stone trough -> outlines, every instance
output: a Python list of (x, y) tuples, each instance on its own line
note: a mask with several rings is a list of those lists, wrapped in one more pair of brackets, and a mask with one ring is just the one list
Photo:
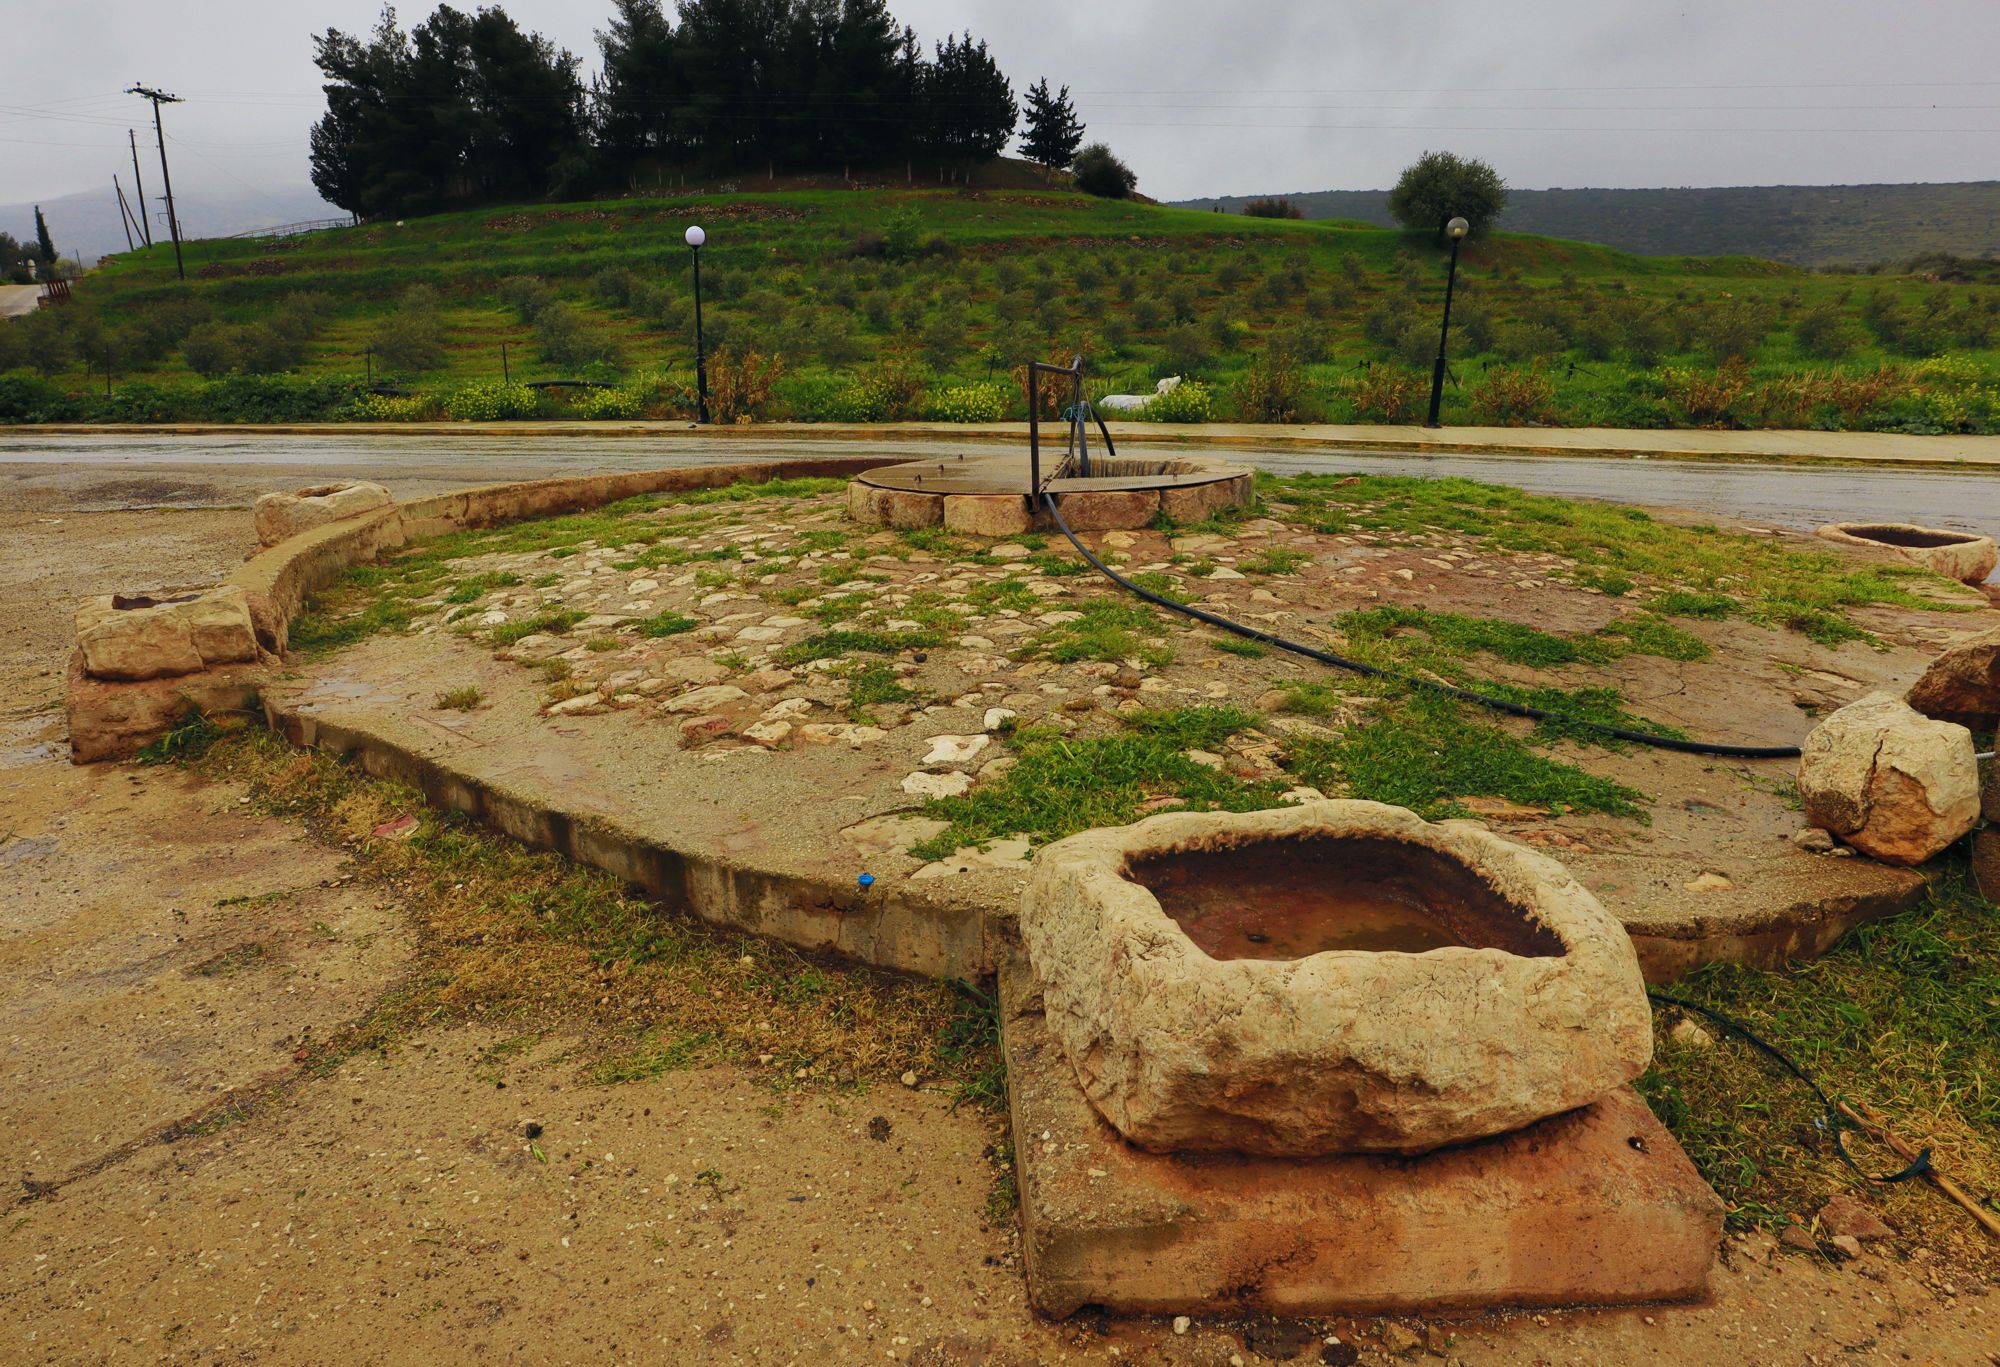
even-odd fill
[(1985, 582), (2000, 561), (2000, 548), (1993, 539), (1977, 534), (1898, 523), (1845, 522), (1823, 525), (1816, 531), (1819, 537), (1845, 545), (1890, 550), (1941, 575), (1976, 587)]
[[(1367, 801), (1317, 801), (1255, 814), (1179, 813), (1060, 840), (1038, 856), (1020, 916), (1025, 958), (1007, 969), (1007, 1029), (1031, 1278), (1040, 1307), (1058, 1315), (1085, 1304), (1146, 1311), (1251, 1308), (1299, 1313), (1653, 1300), (1703, 1293), (1722, 1206), (1627, 1086), (1651, 1059), (1650, 1011), (1636, 955), (1621, 925), (1557, 863), (1467, 822), (1427, 823), (1406, 810)], [(1095, 1154), (1077, 1191), (1075, 1153)]]

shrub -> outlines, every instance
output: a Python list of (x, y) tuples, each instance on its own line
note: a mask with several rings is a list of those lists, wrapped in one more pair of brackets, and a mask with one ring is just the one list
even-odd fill
[(565, 367), (580, 367), (595, 362), (617, 364), (621, 353), (616, 342), (602, 326), (572, 305), (561, 301), (554, 301), (545, 305), (537, 315), (534, 323), (539, 356), (547, 364)]
[(537, 393), (521, 384), (484, 382), (463, 386), (446, 395), (443, 400), (444, 416), (459, 421), (495, 421), (528, 419), (537, 416), (539, 405)]
[(849, 386), (847, 381), (838, 376), (821, 372), (788, 376), (774, 388), (774, 400), (780, 411), (792, 421), (812, 423), (845, 420), (844, 397)]
[(445, 360), (443, 323), (438, 313), (435, 293), (425, 286), (412, 286), (404, 295), (397, 309), (378, 322), (371, 335), (371, 342), (376, 355), (391, 372), (414, 374), (437, 370)]
[(622, 309), (629, 308), (635, 300), (643, 297), (648, 286), (630, 269), (612, 268), (599, 272), (592, 280), (592, 289), (597, 298), (610, 306)]
[(1659, 378), (1663, 398), (1688, 425), (1714, 427), (1736, 427), (1742, 425), (1739, 409), (1748, 386), (1747, 368), (1740, 358), (1729, 360), (1713, 373), (1683, 368), (1670, 368), (1661, 372)]
[(1213, 357), (1209, 342), (1199, 327), (1192, 323), (1179, 323), (1168, 329), (1163, 340), (1160, 367), (1162, 375), (1184, 375), (1204, 369)]
[(1532, 360), (1561, 354), (1568, 347), (1565, 338), (1554, 328), (1543, 322), (1517, 322), (1501, 326), (1497, 334), (1495, 349), (1503, 358), (1514, 361)]
[(1360, 421), (1390, 424), (1407, 424), (1415, 421), (1427, 396), (1427, 386), (1423, 377), (1412, 371), (1378, 365), (1370, 368), (1344, 387)]
[(1499, 368), (1488, 371), (1472, 391), (1470, 405), (1475, 420), (1482, 424), (1506, 426), (1541, 425), (1554, 421), (1554, 385), (1537, 365), (1526, 369)]
[(1252, 199), (1246, 203), (1242, 211), (1245, 216), (1270, 219), (1303, 219), (1304, 212), (1285, 197)]
[(933, 421), (960, 423), (997, 423), (1006, 417), (1011, 397), (1007, 389), (996, 383), (984, 382), (977, 384), (945, 387), (931, 393), (926, 408), (926, 417)]
[(555, 291), (538, 277), (515, 276), (501, 280), (495, 290), (501, 302), (514, 309), (523, 323), (533, 323), (545, 307), (555, 301)]
[(617, 388), (585, 390), (573, 403), (573, 409), (578, 417), (588, 420), (632, 420), (645, 416), (646, 396), (641, 390), (622, 386)]
[(1206, 423), (1214, 420), (1212, 392), (1208, 386), (1196, 380), (1185, 380), (1166, 394), (1154, 396), (1137, 415), (1145, 420), (1172, 423)]
[(184, 338), (181, 348), (183, 361), (189, 369), (206, 379), (217, 378), (234, 370), (237, 364), (237, 353), (234, 330), (222, 323), (211, 321), (194, 326)]
[(178, 391), (170, 391), (145, 382), (133, 381), (118, 386), (111, 396), (97, 403), (95, 417), (100, 421), (146, 423), (171, 422), (185, 415), (185, 395)]
[(768, 357), (749, 351), (739, 358), (725, 348), (708, 361), (710, 419), (718, 424), (748, 421), (759, 415), (768, 403), (773, 387), (783, 373), (783, 360), (776, 355)]
[(923, 384), (914, 366), (904, 356), (891, 356), (854, 378), (841, 397), (838, 409), (839, 421), (873, 422), (911, 419), (921, 414), (924, 395)]
[(1794, 321), (1794, 334), (1800, 350), (1812, 357), (1829, 360), (1844, 358), (1857, 349), (1863, 340), (1860, 330), (1837, 304), (1829, 302), (1816, 305), (1801, 312)]
[(1118, 199), (1128, 198), (1136, 190), (1137, 175), (1103, 143), (1093, 143), (1080, 150), (1072, 164), (1072, 171), (1078, 188), (1094, 196)]
[(0, 375), (0, 421), (12, 423), (43, 423), (78, 421), (84, 416), (84, 403), (65, 393), (50, 380), (24, 370), (16, 370)]
[(257, 323), (241, 329), (235, 337), (238, 368), (249, 374), (274, 374), (294, 368), (303, 357), (304, 350), (303, 339), (295, 333), (269, 323)]
[(436, 400), (429, 395), (396, 396), (373, 394), (364, 394), (357, 397), (350, 406), (353, 420), (367, 422), (412, 422), (429, 420), (439, 411)]
[(1302, 368), (1294, 355), (1282, 349), (1273, 349), (1258, 357), (1247, 373), (1237, 381), (1233, 393), (1237, 417), (1248, 422), (1291, 423), (1302, 421), (1302, 413), (1308, 400), (1308, 388)]
[(310, 422), (334, 420), (342, 416), (362, 388), (353, 380), (284, 375), (276, 376), (233, 375), (197, 386), (188, 398), (192, 415), (205, 420), (224, 422)]

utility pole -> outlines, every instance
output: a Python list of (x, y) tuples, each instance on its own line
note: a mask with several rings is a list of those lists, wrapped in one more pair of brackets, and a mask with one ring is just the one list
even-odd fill
[(131, 219), (126, 200), (116, 174), (114, 174), (114, 188), (121, 215), (121, 225), (128, 242), (128, 251), (136, 250), (136, 244), (133, 237)]
[(136, 148), (136, 132), (128, 128), (128, 143), (130, 147), (135, 180), (135, 193), (134, 200), (138, 210), (137, 216), (145, 243), (149, 249), (153, 244), (148, 216), (144, 207), (145, 199)]
[(160, 104), (182, 102), (180, 97), (145, 87), (136, 85), (126, 91), (147, 99), (152, 103), (168, 213), (169, 225), (175, 247), (177, 274), (182, 281), (186, 280), (177, 212), (175, 207), (164, 143), (164, 137), (160, 113)]

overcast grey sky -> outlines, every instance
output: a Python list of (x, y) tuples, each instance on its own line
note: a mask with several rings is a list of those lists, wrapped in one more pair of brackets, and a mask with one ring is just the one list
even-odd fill
[[(1157, 197), (1386, 186), (1413, 156), (1433, 145), (1487, 158), (1521, 188), (2000, 179), (2000, 0), (1535, 0), (1431, 0), (894, 0), (893, 11), (928, 41), (963, 27), (988, 40), (1018, 90), (1042, 75), (1071, 88), (1085, 122), (1138, 170), (1141, 190)], [(127, 124), (150, 136), (145, 104), (119, 92), (137, 80), (185, 95), (167, 114), (177, 191), (304, 186), (305, 134), (321, 109), (308, 36), (329, 26), (366, 31), (380, 10), (375, 0), (81, 0), (37, 5), (21, 0), (0, 17), (0, 203), (102, 188), (121, 170)], [(610, 0), (508, 0), (507, 11), (580, 55), (588, 72)], [(405, 27), (430, 13), (427, 4), (402, 6)]]

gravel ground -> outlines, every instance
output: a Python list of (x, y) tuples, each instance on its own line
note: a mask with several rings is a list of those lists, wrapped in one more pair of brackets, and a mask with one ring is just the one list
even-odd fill
[[(0, 969), (10, 986), (0, 1042), (0, 1108), (19, 1185), (0, 1206), (0, 1340), (17, 1362), (414, 1362), (482, 1356), (505, 1361), (806, 1361), (1230, 1363), (1296, 1353), (1295, 1360), (1388, 1362), (1384, 1324), (1341, 1320), (1279, 1335), (1225, 1321), (1041, 1324), (1025, 1310), (1011, 1226), (985, 1218), (996, 1119), (921, 1090), (781, 1097), (726, 1067), (604, 1088), (579, 1081), (559, 1032), (504, 1060), (493, 1046), (537, 1029), (432, 1028), (319, 1077), (291, 1064), (295, 1041), (394, 989), (402, 958), (394, 890), (349, 880), (340, 854), (286, 821), (240, 813), (237, 792), (169, 771), (66, 764), (55, 713), (72, 599), (128, 583), (139, 559), (148, 583), (212, 579), (249, 550), (248, 518), (238, 513), (20, 512), (0, 510), (0, 683)], [(2000, 1363), (1989, 1289), (1942, 1252), (1887, 1243), (1840, 1267), (1751, 1238), (1725, 1247), (1710, 1306), (1496, 1318), (1440, 1327), (1409, 1358), (1490, 1367), (1536, 1364)]]

